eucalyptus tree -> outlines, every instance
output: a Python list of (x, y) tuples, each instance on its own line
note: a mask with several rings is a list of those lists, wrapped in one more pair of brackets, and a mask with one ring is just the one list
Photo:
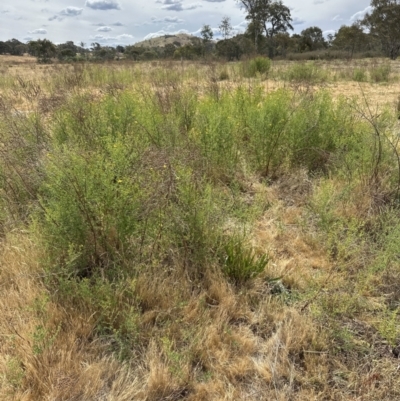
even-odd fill
[(246, 19), (251, 22), (255, 31), (255, 46), (257, 49), (258, 37), (264, 32), (270, 43), (270, 54), (274, 46), (274, 38), (276, 34), (286, 32), (290, 29), (293, 30), (291, 13), (289, 7), (285, 6), (281, 0), (237, 0), (245, 10), (247, 14)]
[(356, 23), (350, 26), (343, 25), (336, 33), (332, 41), (332, 44), (334, 48), (345, 50), (349, 53), (349, 57), (352, 58), (355, 52), (364, 49), (367, 45), (369, 41), (369, 37), (368, 36), (359, 25), (360, 24)]
[(55, 45), (50, 40), (46, 39), (37, 39), (39, 40), (29, 42), (28, 45), (33, 55), (36, 56), (39, 63), (50, 63), (52, 58), (56, 57), (57, 50)]
[(204, 54), (205, 54), (210, 46), (210, 44), (213, 38), (213, 31), (210, 25), (204, 24), (201, 29), (200, 34), (202, 38), (203, 42)]
[(230, 17), (226, 16), (224, 17), (223, 17), (220, 24), (218, 28), (224, 39), (225, 41), (232, 33), (233, 29), (230, 20), (231, 22)]
[(372, 11), (366, 14), (364, 18), (360, 23), (367, 28), (372, 36), (376, 38), (380, 41), (383, 50), (387, 56), (394, 60), (400, 53), (400, 0), (371, 0)]
[(303, 50), (308, 50), (312, 51), (328, 47), (328, 45), (323, 35), (322, 29), (316, 26), (311, 27), (307, 28), (301, 32)]

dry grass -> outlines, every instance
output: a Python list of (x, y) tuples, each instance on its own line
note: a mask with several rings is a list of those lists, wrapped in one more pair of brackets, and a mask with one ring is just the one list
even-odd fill
[[(270, 261), (264, 272), (241, 287), (231, 283), (217, 269), (205, 272), (201, 285), (190, 277), (181, 265), (158, 272), (150, 267), (140, 272), (133, 283), (137, 304), (137, 335), (135, 342), (128, 344), (131, 353), (128, 359), (119, 358), (111, 335), (99, 336), (96, 332), (96, 306), (85, 307), (60, 300), (57, 295), (49, 292), (44, 264), (47, 255), (27, 232), (14, 231), (3, 236), (0, 247), (0, 399), (17, 401), (56, 400), (137, 401), (182, 400), (194, 401), (219, 400), (342, 400), (365, 401), (400, 399), (400, 385), (397, 379), (399, 363), (379, 329), (380, 312), (386, 301), (354, 284), (357, 271), (369, 255), (369, 250), (361, 247), (359, 254), (349, 256), (341, 267), (319, 232), (312, 211), (327, 182), (311, 177), (302, 169), (268, 184), (257, 182), (249, 183), (255, 192), (267, 200), (269, 207), (251, 227), (250, 241), (256, 252), (270, 254)], [(14, 58), (0, 58), (1, 65), (11, 76), (23, 76), (26, 82), (39, 82), (43, 89), (39, 97), (31, 100), (5, 86), (1, 88), (17, 110), (38, 110), (45, 115), (55, 110), (75, 91), (88, 92), (97, 99), (103, 96), (105, 88), (99, 85), (89, 88), (65, 87), (58, 102), (51, 102), (45, 112), (39, 108), (44, 99), (52, 99), (57, 66), (37, 66), (24, 57), (25, 67), (12, 65)], [(329, 182), (332, 199), (338, 199), (330, 212), (339, 219), (373, 220), (374, 199), (362, 183), (355, 185), (349, 198), (342, 197), (343, 181), (333, 179)], [(372, 105), (390, 103), (399, 97), (396, 85), (364, 84), (361, 90)], [(360, 94), (360, 84), (351, 82), (337, 82), (323, 85), (335, 94), (350, 97)], [(213, 79), (198, 82), (188, 64), (184, 67), (191, 85), (206, 93), (215, 82), (215, 72), (207, 66), (200, 67)], [(112, 74), (127, 71), (133, 73), (136, 67), (120, 65), (104, 67)], [(287, 85), (278, 79), (263, 82), (268, 92)], [(238, 86), (231, 72), (231, 82), (217, 83), (219, 89)], [(147, 78), (158, 69), (152, 66), (141, 72)], [(74, 77), (72, 67), (63, 67), (65, 75)], [(347, 313), (352, 304), (359, 308), (355, 314)], [(108, 92), (121, 89), (113, 86)]]

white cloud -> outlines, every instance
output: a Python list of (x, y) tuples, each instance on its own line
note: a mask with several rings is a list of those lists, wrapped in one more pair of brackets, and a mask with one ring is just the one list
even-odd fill
[(135, 37), (129, 34), (123, 34), (114, 37), (99, 35), (92, 36), (90, 39), (93, 41), (103, 44), (108, 44), (112, 45), (121, 44), (129, 42), (132, 42), (134, 38)]
[(95, 10), (103, 10), (120, 9), (120, 6), (118, 2), (114, 0), (87, 0), (85, 4), (86, 6)]
[(159, 18), (153, 17), (151, 18), (151, 22), (155, 24), (158, 23), (183, 23), (184, 21), (184, 20), (177, 17), (171, 17), (167, 16), (163, 18)]
[(96, 31), (101, 32), (108, 32), (112, 31), (112, 28), (107, 26), (101, 26), (103, 27), (99, 27)]
[(357, 12), (350, 17), (350, 21), (355, 21), (359, 19), (362, 19), (368, 12), (372, 11), (372, 7), (370, 6), (369, 6), (364, 9), (365, 10), (359, 11)]
[(331, 35), (335, 35), (336, 31), (334, 30), (325, 30), (327, 31), (323, 31), (323, 34), (326, 39), (327, 37), (327, 36), (331, 34)]
[(185, 34), (190, 34), (188, 30), (182, 29), (174, 32), (162, 30), (158, 31), (159, 32), (150, 33), (143, 38), (143, 40), (151, 39), (154, 38), (167, 35), (175, 35), (184, 33)]
[(47, 30), (43, 28), (39, 28), (29, 32), (31, 34), (47, 34)]

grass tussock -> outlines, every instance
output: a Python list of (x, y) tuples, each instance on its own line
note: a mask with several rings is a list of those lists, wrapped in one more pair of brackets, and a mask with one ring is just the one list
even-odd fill
[[(230, 400), (269, 399), (284, 400), (335, 399), (391, 400), (399, 398), (400, 388), (396, 379), (400, 336), (399, 315), (398, 265), (400, 169), (397, 136), (397, 112), (381, 104), (377, 112), (364, 92), (359, 98), (334, 96), (328, 85), (337, 74), (316, 62), (282, 67), (263, 58), (241, 65), (159, 65), (81, 65), (44, 68), (39, 81), (21, 75), (1, 81), (0, 124), (0, 290), (0, 399), (15, 400)], [(366, 83), (373, 75), (359, 66), (351, 74), (355, 81)], [(265, 74), (283, 83), (278, 90), (266, 90)], [(394, 78), (381, 68), (379, 82)]]

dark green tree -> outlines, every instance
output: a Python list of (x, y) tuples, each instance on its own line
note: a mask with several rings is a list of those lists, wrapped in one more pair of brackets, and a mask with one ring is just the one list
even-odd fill
[(1, 41), (0, 42), (0, 54), (4, 54), (11, 53), (11, 48), (8, 43)]
[(327, 48), (327, 43), (324, 38), (322, 30), (318, 26), (314, 26), (306, 29), (301, 32), (301, 40), (302, 50), (311, 51), (320, 50), (318, 49)]
[(67, 41), (66, 43), (58, 45), (57, 48), (57, 58), (61, 61), (69, 61), (77, 58), (76, 57), (76, 56), (79, 51), (79, 47), (75, 45), (73, 41)]
[(255, 20), (251, 20), (248, 25), (245, 34), (248, 37), (252, 40), (254, 44), (254, 48), (255, 48), (257, 52), (264, 48), (265, 42), (266, 44), (265, 38), (262, 34), (263, 30), (263, 27), (260, 21)]
[(164, 50), (163, 54), (164, 58), (172, 58), (174, 55), (176, 48), (174, 44), (168, 43), (170, 44), (166, 44), (163, 50)]
[(232, 38), (220, 41), (216, 45), (216, 50), (218, 56), (226, 58), (228, 60), (238, 60), (244, 55), (249, 55), (254, 54), (255, 50), (252, 40), (248, 37), (242, 34), (232, 37)]
[(129, 59), (137, 60), (139, 59), (141, 55), (146, 49), (142, 47), (138, 47), (133, 45), (129, 45), (125, 47), (125, 57)]
[(365, 49), (369, 41), (369, 38), (367, 34), (363, 32), (363, 30), (358, 23), (348, 26), (342, 25), (336, 34), (332, 42), (332, 46), (336, 49), (343, 50), (349, 53), (349, 57), (352, 58), (356, 50), (360, 51)]
[(23, 43), (18, 40), (13, 38), (14, 39), (9, 40), (5, 42), (8, 47), (9, 47), (11, 56), (12, 55), (22, 56), (24, 53), (28, 53), (30, 51), (29, 46)]
[(276, 34), (275, 39), (275, 48), (274, 53), (277, 55), (281, 56), (286, 57), (287, 51), (291, 48), (292, 44), (292, 39), (289, 34), (286, 32), (284, 33), (280, 33)]
[(56, 57), (57, 51), (56, 47), (49, 39), (37, 39), (39, 40), (29, 42), (29, 47), (33, 55), (36, 56), (39, 63), (50, 63), (52, 58)]
[(95, 42), (91, 44), (92, 59), (100, 61), (114, 60), (116, 55), (116, 52), (115, 48), (107, 46), (101, 46), (99, 43)]
[(203, 55), (205, 55), (210, 49), (211, 42), (213, 38), (213, 32), (210, 26), (211, 25), (204, 24), (201, 29), (200, 34), (202, 38), (203, 44)]
[(246, 19), (252, 23), (255, 31), (255, 44), (257, 48), (259, 28), (263, 30), (260, 33), (264, 32), (269, 42), (269, 54), (272, 58), (273, 54), (275, 34), (287, 32), (289, 29), (293, 31), (293, 27), (291, 24), (292, 19), (290, 9), (286, 6), (285, 6), (281, 0), (237, 0), (245, 10), (247, 14)]
[(400, 0), (371, 0), (372, 11), (365, 16), (361, 23), (364, 26), (368, 29), (371, 35), (379, 40), (383, 50), (387, 56), (394, 60), (396, 59), (400, 52)]

